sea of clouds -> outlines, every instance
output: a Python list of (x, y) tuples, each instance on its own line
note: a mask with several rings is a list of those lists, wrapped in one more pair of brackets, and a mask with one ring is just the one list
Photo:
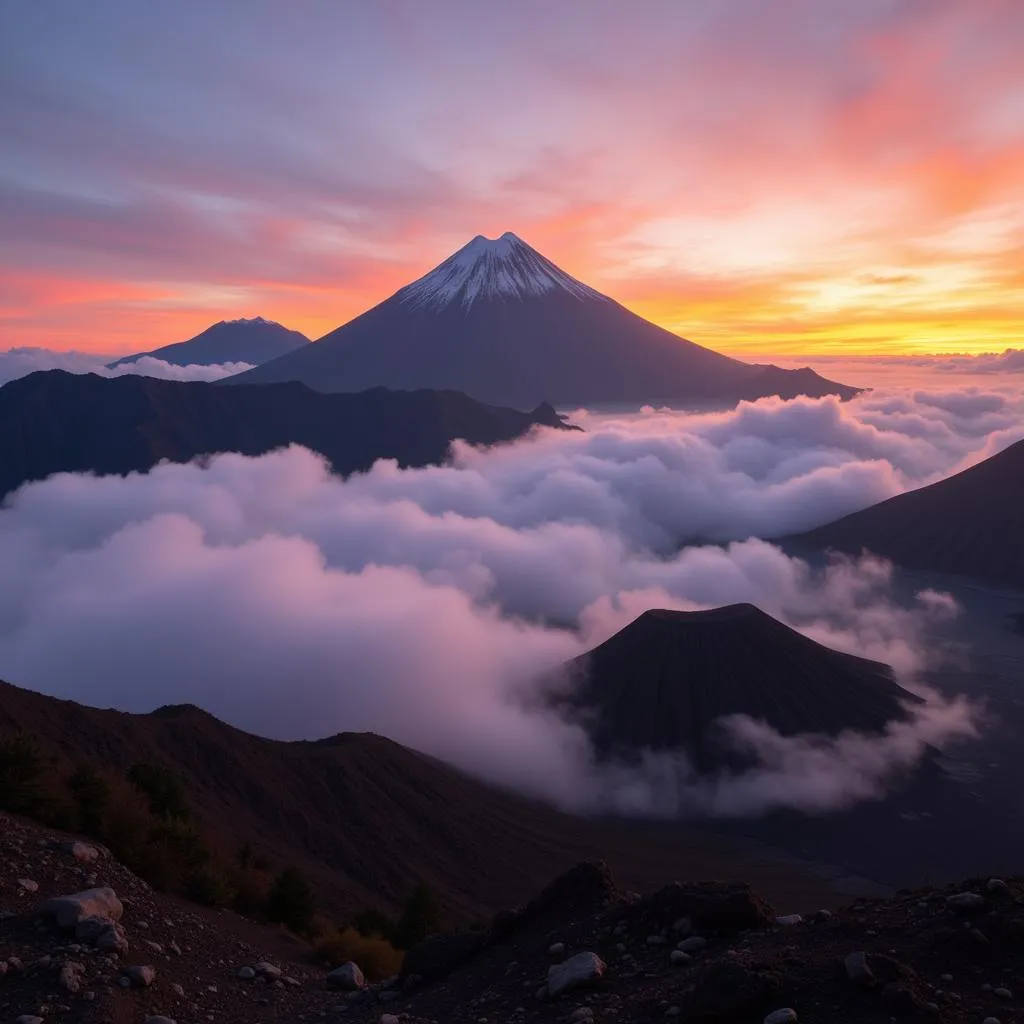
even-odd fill
[(19, 347), (0, 352), (0, 385), (37, 371), (58, 369), (73, 373), (93, 373), (107, 378), (129, 374), (183, 381), (212, 381), (243, 372), (252, 368), (251, 364), (241, 362), (209, 365), (192, 364), (181, 366), (147, 355), (134, 362), (111, 367), (106, 365), (119, 357), (72, 351), (59, 351), (36, 347)]
[(731, 412), (697, 415), (653, 409), (619, 417), (574, 413), (584, 433), (543, 430), (521, 442), (484, 451), (456, 443), (448, 465), (406, 470), (386, 461), (346, 480), (333, 476), (319, 457), (297, 446), (253, 459), (231, 454), (121, 478), (62, 475), (21, 488), (0, 510), (0, 678), (95, 705), (142, 711), (167, 703), (194, 703), (239, 727), (278, 738), (313, 738), (344, 730), (376, 731), (496, 782), (576, 810), (668, 814), (748, 815), (783, 806), (817, 812), (880, 796), (895, 773), (979, 726), (971, 704), (936, 696), (883, 736), (781, 738), (762, 723), (740, 718), (728, 723), (734, 742), (757, 754), (760, 767), (738, 775), (698, 780), (680, 757), (649, 754), (635, 765), (596, 763), (584, 732), (538, 700), (537, 679), (603, 640), (650, 607), (692, 609), (748, 600), (824, 644), (891, 663), (911, 688), (942, 653), (933, 632), (958, 613), (951, 596), (926, 590), (907, 602), (896, 597), (891, 566), (871, 556), (810, 564), (770, 542), (966, 467), (1024, 437), (1024, 401), (1019, 392), (975, 389), (874, 391), (846, 404), (832, 399), (746, 402)]

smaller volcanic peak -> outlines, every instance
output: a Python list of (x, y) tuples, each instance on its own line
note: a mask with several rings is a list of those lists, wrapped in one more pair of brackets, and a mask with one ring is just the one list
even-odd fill
[(308, 344), (310, 340), (299, 332), (288, 329), (279, 323), (260, 316), (218, 321), (191, 339), (124, 357), (110, 364), (111, 367), (134, 362), (148, 356), (176, 365), (213, 365), (229, 363), (243, 363), (258, 365), (280, 357)]
[(401, 289), (393, 298), (414, 309), (438, 309), (454, 304), (467, 308), (482, 299), (521, 299), (546, 295), (552, 292), (568, 293), (578, 299), (596, 299), (608, 301), (603, 295), (569, 275), (510, 231), (493, 240), (479, 235), (429, 273)]
[(905, 705), (919, 700), (896, 683), (889, 666), (830, 649), (802, 635), (751, 604), (736, 604), (703, 611), (650, 610), (587, 654), (569, 663), (569, 674), (579, 682), (568, 702), (581, 712), (600, 754), (629, 756), (643, 750), (682, 750), (699, 770), (710, 771), (738, 763), (717, 723), (726, 716), (743, 715), (766, 722), (785, 736), (809, 733), (835, 735), (846, 730), (879, 733), (892, 721), (906, 717)]

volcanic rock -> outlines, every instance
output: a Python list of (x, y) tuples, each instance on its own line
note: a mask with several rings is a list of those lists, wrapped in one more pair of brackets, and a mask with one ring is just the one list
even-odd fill
[(217, 322), (189, 340), (166, 345), (159, 348), (123, 357), (108, 365), (114, 367), (135, 362), (148, 356), (176, 365), (213, 365), (235, 363), (259, 365), (308, 344), (310, 340), (299, 332), (285, 328), (281, 324), (258, 317)]

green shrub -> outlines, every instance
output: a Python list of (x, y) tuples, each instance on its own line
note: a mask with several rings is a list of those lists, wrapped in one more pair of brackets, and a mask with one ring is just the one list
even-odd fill
[(207, 865), (192, 870), (184, 879), (184, 895), (202, 905), (213, 907), (221, 907), (229, 905), (235, 896), (231, 886), (224, 875), (211, 866)]

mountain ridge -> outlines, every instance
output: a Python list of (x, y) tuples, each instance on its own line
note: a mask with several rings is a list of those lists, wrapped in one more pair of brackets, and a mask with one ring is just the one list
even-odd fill
[(33, 373), (0, 387), (0, 435), (6, 448), (0, 466), (0, 498), (24, 483), (60, 472), (123, 473), (148, 470), (161, 461), (187, 462), (198, 456), (233, 451), (253, 457), (295, 443), (326, 456), (335, 472), (345, 474), (368, 469), (378, 458), (394, 458), (404, 467), (443, 462), (454, 439), (480, 444), (494, 444), (517, 439), (535, 427), (570, 429), (551, 407), (543, 403), (529, 413), (487, 405), (454, 391), (397, 392), (379, 388), (356, 394), (322, 394), (296, 382), (226, 389), (204, 382), (180, 382), (129, 374), (112, 378), (52, 370)]
[(855, 554), (868, 550), (907, 568), (949, 573), (1024, 590), (1024, 525), (1019, 509), (1024, 508), (1024, 439), (955, 475), (891, 498), (789, 539), (818, 548), (828, 548)]

